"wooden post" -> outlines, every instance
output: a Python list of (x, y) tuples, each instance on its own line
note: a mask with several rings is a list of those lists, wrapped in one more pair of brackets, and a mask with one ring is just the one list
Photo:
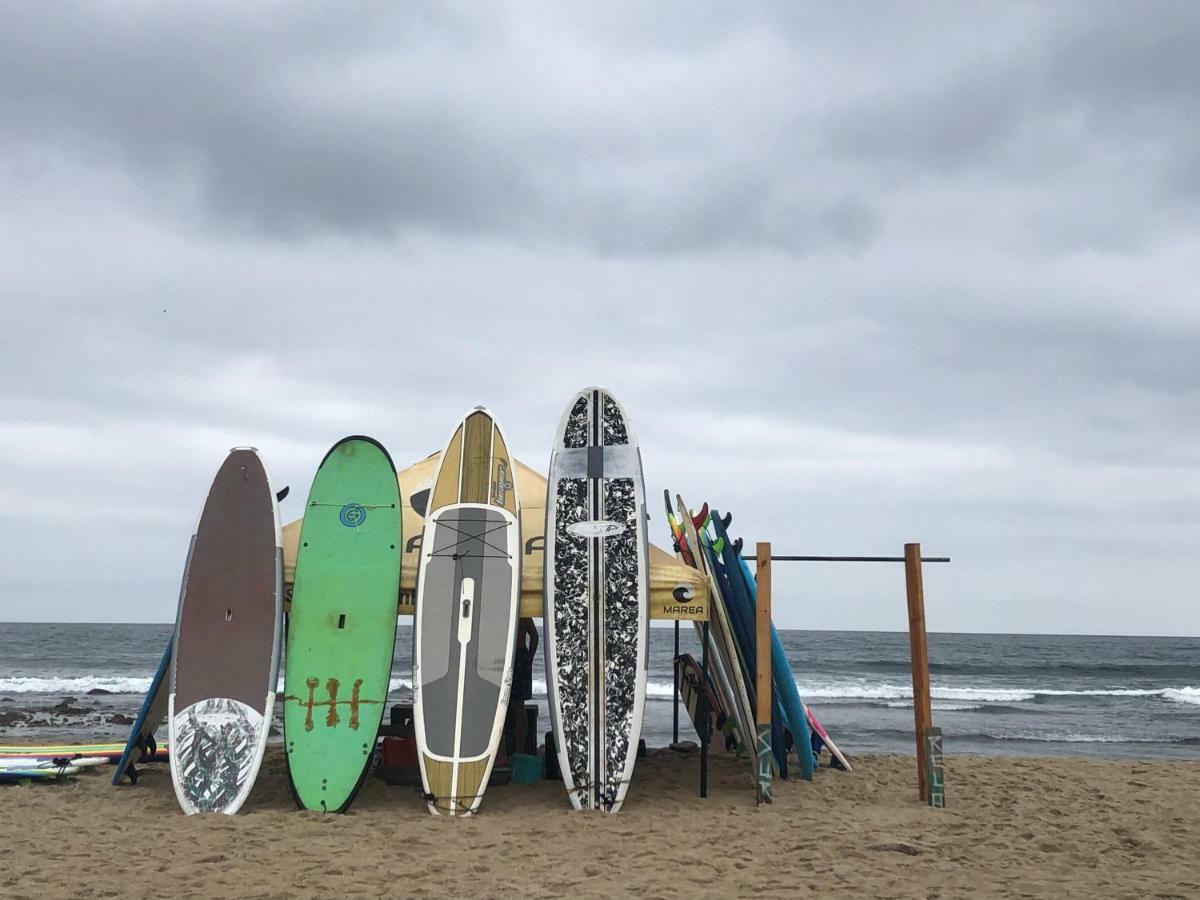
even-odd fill
[(932, 727), (931, 706), (920, 547), (919, 543), (907, 543), (904, 549), (913, 692), (919, 792), (922, 801), (928, 803), (930, 799), (926, 737), (927, 730)]
[(771, 630), (771, 546), (769, 542), (758, 542), (756, 548), (757, 607), (755, 611), (756, 633), (756, 718), (758, 765), (758, 783), (757, 800), (759, 804), (772, 802), (771, 791), (771, 766), (772, 756), (771, 737), (772, 701), (771, 661), (772, 657)]

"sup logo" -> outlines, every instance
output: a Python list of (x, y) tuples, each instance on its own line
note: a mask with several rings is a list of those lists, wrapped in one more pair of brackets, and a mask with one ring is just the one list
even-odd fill
[(494, 498), (497, 505), (504, 506), (507, 491), (512, 489), (514, 485), (512, 481), (508, 480), (508, 472), (506, 464), (500, 460), (497, 464), (495, 489), (494, 490)]
[(343, 506), (339, 513), (339, 520), (345, 527), (356, 528), (364, 523), (366, 516), (366, 510), (362, 505), (355, 503), (350, 503)]
[(623, 534), (626, 530), (626, 526), (617, 522), (600, 520), (571, 523), (566, 527), (566, 531), (574, 536), (581, 538), (605, 537)]

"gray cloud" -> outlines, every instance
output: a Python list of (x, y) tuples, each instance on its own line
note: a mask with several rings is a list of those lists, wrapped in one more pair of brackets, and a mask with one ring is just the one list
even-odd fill
[[(297, 516), (314, 464), (346, 432), (377, 434), (402, 464), (436, 450), (458, 413), (481, 401), (497, 410), (521, 459), (543, 466), (564, 398), (583, 383), (608, 383), (634, 413), (644, 446), (655, 541), (667, 541), (656, 498), (665, 487), (734, 511), (739, 533), (796, 552), (894, 552), (914, 537), (956, 563), (928, 575), (931, 628), (1200, 633), (1193, 590), (1200, 525), (1200, 269), (1195, 218), (1195, 40), (1199, 18), (1189, 5), (988, 8), (958, 4), (851, 14), (797, 5), (565, 7), (379, 4), (355, 12), (64, 4), (0, 12), (0, 354), (0, 619), (169, 619), (184, 547), (210, 477), (229, 445), (259, 445), (277, 481), (294, 486), (284, 517)], [(778, 616), (790, 627), (905, 627), (898, 571), (811, 567), (780, 570)]]

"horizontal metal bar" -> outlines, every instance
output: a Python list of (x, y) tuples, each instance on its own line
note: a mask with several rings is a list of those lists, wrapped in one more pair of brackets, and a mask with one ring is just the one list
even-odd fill
[[(905, 557), (863, 556), (835, 556), (773, 555), (769, 558), (773, 561), (843, 562), (905, 562)], [(947, 557), (921, 557), (921, 563), (950, 563), (951, 559)], [(758, 557), (751, 555), (741, 557), (750, 562)]]

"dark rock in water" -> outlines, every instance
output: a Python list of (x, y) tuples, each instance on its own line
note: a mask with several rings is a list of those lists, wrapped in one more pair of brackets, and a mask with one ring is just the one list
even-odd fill
[(106, 695), (110, 695), (114, 692), (104, 689), (98, 688), (94, 688), (87, 691), (87, 695), (91, 696)]
[(132, 725), (135, 720), (134, 718), (123, 714), (118, 713), (109, 717), (106, 721), (110, 724), (123, 725)]
[(0, 697), (0, 702), (14, 702), (13, 698), (7, 697)]
[(75, 698), (64, 698), (61, 702), (52, 707), (45, 708), (40, 711), (51, 713), (58, 715), (84, 715), (88, 713), (88, 709), (72, 706), (71, 703), (76, 702)]
[(670, 744), (670, 749), (676, 752), (683, 753), (692, 753), (696, 752), (700, 749), (698, 744), (694, 741), (690, 740), (683, 740)]
[(28, 722), (30, 716), (26, 713), (19, 711), (0, 711), (0, 727), (7, 727)]
[(277, 736), (282, 733), (275, 725), (271, 725), (269, 731), (269, 736)]

